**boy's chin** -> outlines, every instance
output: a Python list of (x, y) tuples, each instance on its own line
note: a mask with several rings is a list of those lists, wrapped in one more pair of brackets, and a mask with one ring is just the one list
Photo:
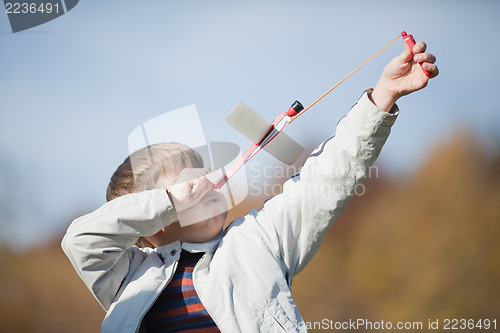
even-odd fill
[(210, 241), (218, 236), (222, 230), (225, 222), (225, 214), (221, 214), (206, 220), (196, 223), (190, 225), (186, 227), (186, 241), (192, 243), (202, 243)]
[(199, 226), (199, 228), (203, 228), (216, 229), (214, 228), (220, 229), (219, 233), (224, 225), (227, 215), (227, 211), (226, 213), (222, 213), (220, 214), (205, 220), (194, 224)]
[(228, 213), (226, 204), (222, 202), (212, 204), (207, 210), (207, 207), (202, 205), (197, 205), (188, 209), (178, 213), (179, 222), (182, 227), (186, 227), (192, 225), (196, 225), (219, 224), (224, 225)]

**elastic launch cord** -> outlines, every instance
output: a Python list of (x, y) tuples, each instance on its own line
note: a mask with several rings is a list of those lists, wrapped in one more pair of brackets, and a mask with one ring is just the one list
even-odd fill
[(292, 122), (314, 105), (327, 95), (347, 79), (355, 73), (369, 62), (388, 47), (401, 37), (401, 35), (398, 35), (397, 37), (372, 56), (362, 64), (349, 74), (336, 84), (330, 89), (317, 99), (311, 104), (295, 116), (290, 119), (289, 122), (290, 123)]

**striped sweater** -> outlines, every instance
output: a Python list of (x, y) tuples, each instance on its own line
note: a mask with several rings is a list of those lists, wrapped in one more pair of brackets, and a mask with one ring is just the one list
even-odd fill
[(177, 268), (171, 281), (167, 286), (146, 315), (144, 321), (147, 333), (156, 332), (167, 333), (165, 332), (205, 333), (220, 332), (215, 323), (201, 302), (193, 285), (192, 275), (194, 267), (204, 253), (191, 253), (182, 249)]

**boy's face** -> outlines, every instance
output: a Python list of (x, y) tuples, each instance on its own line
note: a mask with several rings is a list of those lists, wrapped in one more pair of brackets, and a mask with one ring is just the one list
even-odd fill
[[(179, 218), (180, 222), (173, 223), (154, 235), (147, 238), (156, 246), (164, 245), (177, 240), (182, 242), (199, 243), (206, 242), (216, 237), (222, 231), (227, 215), (228, 206), (224, 195), (218, 191), (212, 190), (207, 193), (193, 206), (177, 213)], [(176, 182), (177, 176), (173, 177), (168, 177), (164, 181), (166, 185), (170, 185)]]
[(195, 205), (178, 213), (180, 223), (183, 227), (195, 224), (199, 224), (203, 221), (212, 220), (217, 217), (223, 217), (224, 222), (227, 215), (228, 208), (225, 196), (219, 192), (214, 190), (211, 190), (203, 196)]
[(205, 195), (196, 205), (179, 213), (178, 213), (180, 221), (200, 221), (181, 227), (182, 231), (183, 240), (187, 242), (200, 243), (208, 241), (214, 238), (222, 231), (227, 215), (227, 204), (224, 195), (216, 191), (212, 190)]

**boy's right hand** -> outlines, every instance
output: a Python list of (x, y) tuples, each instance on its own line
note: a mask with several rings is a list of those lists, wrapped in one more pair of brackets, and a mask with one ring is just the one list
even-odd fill
[(176, 211), (180, 212), (196, 205), (213, 187), (213, 185), (205, 176), (210, 170), (207, 168), (184, 168), (181, 172), (173, 184), (167, 187), (167, 192)]
[[(440, 73), (435, 63), (437, 58), (432, 54), (426, 53), (427, 45), (422, 42), (417, 42), (412, 51), (406, 43), (404, 45), (405, 49), (400, 55), (396, 57), (385, 67), (381, 76), (376, 86), (371, 95), (372, 102), (380, 108), (388, 112), (397, 100), (401, 97), (423, 88), (428, 84), (428, 80), (435, 77)], [(431, 75), (427, 77), (422, 69), (424, 69)], [(420, 66), (421, 62), (422, 68)]]

